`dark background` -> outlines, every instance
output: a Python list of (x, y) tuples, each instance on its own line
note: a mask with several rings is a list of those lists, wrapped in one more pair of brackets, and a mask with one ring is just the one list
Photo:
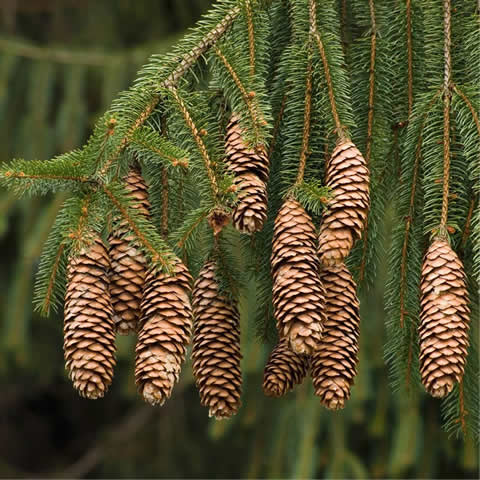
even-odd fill
[[(120, 338), (115, 382), (103, 400), (91, 401), (80, 399), (65, 376), (63, 364), (61, 314), (42, 319), (32, 312), (33, 277), (41, 249), (64, 196), (16, 200), (8, 192), (0, 191), (0, 477), (75, 477), (108, 478), (114, 477), (267, 478), (478, 478), (478, 447), (450, 437), (442, 430), (440, 406), (434, 399), (392, 393), (383, 359), (384, 314), (382, 307), (384, 277), (380, 271), (376, 290), (363, 301), (360, 373), (347, 408), (341, 413), (327, 412), (312, 394), (309, 382), (282, 400), (265, 399), (261, 391), (262, 371), (270, 346), (254, 340), (253, 327), (243, 324), (245, 387), (241, 412), (232, 420), (220, 422), (208, 419), (208, 412), (200, 406), (188, 363), (171, 400), (162, 408), (150, 408), (136, 396), (133, 375), (134, 339)], [(208, 7), (208, 0), (1, 0), (0, 5), (0, 162), (16, 157), (45, 159), (83, 144), (98, 117), (120, 90), (127, 87), (150, 54), (167, 50), (187, 27), (191, 26)]]

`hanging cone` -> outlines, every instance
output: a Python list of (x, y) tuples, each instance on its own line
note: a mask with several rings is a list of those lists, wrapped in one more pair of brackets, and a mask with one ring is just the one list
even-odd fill
[[(131, 243), (135, 239), (130, 235), (125, 235), (128, 228), (121, 224), (117, 230), (113, 231), (109, 238), (110, 248), (109, 252), (112, 263), (110, 287), (114, 312), (114, 317), (117, 333), (124, 335), (135, 332), (140, 314), (140, 305), (146, 272), (146, 260), (142, 253)], [(141, 215), (148, 217), (150, 206), (148, 199), (148, 190), (138, 167), (132, 167), (125, 178), (126, 188), (129, 192), (130, 196), (135, 202), (135, 207)]]
[(421, 288), (421, 307), (419, 331), (420, 349), (420, 370), (423, 384), (428, 392), (435, 397), (443, 397), (452, 391), (455, 382), (461, 382), (467, 357), (469, 320), (468, 294), (463, 266), (457, 255), (451, 248), (447, 241), (443, 239), (436, 239), (429, 248), (426, 254), (422, 269)]
[(216, 278), (216, 265), (212, 260), (204, 265), (194, 286), (193, 293), (194, 330), (192, 357), (193, 372), (200, 395), (202, 405), (209, 408), (209, 416), (214, 416), (218, 419), (229, 418), (237, 412), (241, 404), (240, 400), (242, 381), (242, 374), (240, 368), (241, 353), (240, 348), (240, 336), (239, 313), (235, 305), (220, 293), (218, 282)]
[(323, 268), (320, 275), (326, 292), (326, 321), (320, 347), (313, 356), (311, 362), (311, 374), (316, 395), (320, 397), (322, 403), (328, 408), (334, 410), (343, 408), (350, 395), (350, 389), (353, 384), (358, 361), (359, 313), (359, 303), (356, 292), (356, 286), (350, 272), (344, 264)]
[(283, 339), (276, 346), (271, 353), (264, 370), (263, 390), (266, 396), (280, 397), (291, 391), (296, 384), (301, 384), (307, 374), (309, 366), (309, 361), (307, 356), (297, 354), (290, 349), (287, 340)]
[(233, 213), (233, 226), (242, 233), (251, 234), (262, 229), (267, 216), (267, 189), (266, 184), (269, 174), (269, 160), (265, 150), (254, 151), (245, 144), (238, 116), (233, 113), (227, 127), (226, 140), (227, 169), (234, 175), (234, 183), (239, 188), (238, 202)]
[(273, 282), (273, 303), (278, 332), (281, 339), (286, 338), (289, 342), (290, 348), (295, 352), (301, 354), (312, 354), (316, 349), (320, 341), (324, 319), (324, 292), (318, 272), (319, 265), (316, 250), (316, 235), (314, 226), (311, 219), (299, 202), (291, 198), (286, 200), (279, 212), (275, 221), (271, 259)]
[(162, 404), (170, 397), (174, 385), (178, 380), (182, 364), (185, 359), (186, 349), (190, 340), (192, 327), (192, 311), (189, 298), (192, 279), (186, 267), (181, 261), (177, 260), (173, 275), (169, 276), (152, 269), (148, 272), (145, 283), (145, 288), (141, 304), (141, 316), (136, 351), (135, 379), (139, 392), (147, 402), (153, 405)]
[(360, 152), (351, 141), (341, 141), (334, 150), (327, 168), (327, 186), (331, 188), (332, 198), (329, 203), (320, 228), (319, 241), (319, 256), (322, 264), (328, 266), (341, 263), (349, 253), (355, 241), (360, 237), (365, 226), (369, 208), (369, 172), (365, 160)]
[(100, 238), (96, 237), (91, 245), (77, 256), (70, 259), (67, 269), (67, 285), (64, 312), (64, 350), (66, 366), (75, 388), (81, 396), (92, 399), (103, 397), (112, 381), (115, 362), (115, 338), (112, 306), (109, 291), (109, 284), (108, 273), (110, 263), (107, 251)]

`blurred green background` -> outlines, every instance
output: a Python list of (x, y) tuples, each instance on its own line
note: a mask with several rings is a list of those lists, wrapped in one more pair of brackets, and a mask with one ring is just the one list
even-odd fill
[[(327, 412), (313, 395), (309, 381), (282, 400), (264, 398), (261, 388), (262, 370), (271, 345), (263, 345), (254, 338), (254, 327), (243, 323), (245, 385), (241, 412), (232, 420), (220, 422), (209, 419), (191, 382), (191, 369), (188, 363), (171, 400), (161, 408), (148, 407), (136, 396), (133, 373), (134, 339), (120, 338), (115, 381), (106, 398), (92, 402), (78, 397), (64, 373), (61, 314), (44, 320), (32, 312), (33, 277), (41, 249), (64, 196), (16, 200), (8, 192), (0, 191), (0, 404), (0, 477), (134, 478), (478, 478), (478, 452), (475, 444), (451, 438), (441, 429), (440, 403), (425, 396), (418, 397), (392, 392), (383, 359), (384, 323), (383, 301), (384, 273), (380, 272), (375, 290), (362, 303), (361, 368), (347, 409), (339, 413)], [(83, 144), (95, 122), (119, 91), (127, 87), (150, 54), (164, 52), (208, 8), (209, 0), (0, 0), (0, 162), (16, 157), (45, 159)], [(243, 305), (243, 318), (251, 317), (248, 305)]]

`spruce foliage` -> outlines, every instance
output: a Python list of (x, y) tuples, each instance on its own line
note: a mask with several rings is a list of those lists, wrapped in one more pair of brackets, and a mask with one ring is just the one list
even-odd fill
[[(418, 371), (419, 282), (422, 259), (432, 236), (446, 235), (463, 260), (471, 289), (472, 319), (478, 318), (478, 284), (480, 280), (479, 146), (480, 140), (478, 77), (480, 62), (477, 11), (466, 2), (453, 11), (449, 0), (406, 1), (352, 0), (346, 13), (337, 1), (226, 0), (217, 2), (192, 31), (168, 54), (153, 55), (127, 91), (122, 92), (100, 119), (84, 148), (44, 161), (15, 160), (1, 167), (0, 183), (17, 195), (37, 195), (66, 190), (70, 195), (61, 208), (43, 251), (35, 291), (37, 308), (44, 314), (57, 309), (64, 295), (66, 259), (77, 254), (96, 233), (106, 236), (118, 221), (128, 226), (125, 236), (133, 238), (150, 263), (171, 274), (172, 262), (177, 254), (195, 276), (207, 259), (216, 259), (219, 290), (234, 301), (246, 295), (249, 280), (257, 286), (258, 331), (267, 337), (273, 328), (270, 264), (273, 222), (284, 199), (292, 194), (307, 210), (318, 225), (331, 192), (324, 185), (325, 167), (337, 139), (352, 138), (364, 155), (371, 173), (371, 205), (366, 232), (347, 261), (363, 289), (369, 290), (387, 252), (383, 251), (387, 231), (389, 272), (384, 301), (388, 316), (385, 355), (398, 396), (421, 392)], [(246, 143), (253, 149), (265, 146), (269, 154), (270, 168), (268, 218), (263, 230), (249, 242), (228, 225), (238, 194), (224, 164), (224, 129), (232, 112), (239, 116)], [(456, 434), (478, 434), (478, 383), (477, 326), (472, 324), (470, 350), (464, 379), (444, 401), (445, 427)], [(150, 220), (136, 213), (120, 180), (133, 162), (138, 161), (150, 185), (153, 214)], [(452, 24), (451, 81), (445, 85), (447, 54), (444, 45), (446, 16)], [(52, 72), (40, 65), (33, 75), (37, 92)], [(65, 107), (61, 111), (62, 124), (85, 113), (79, 105), (77, 111)], [(36, 112), (39, 125), (47, 113), (34, 97), (26, 100)], [(81, 67), (65, 97), (83, 88)], [(3, 59), (0, 74), (6, 76), (11, 65)], [(444, 165), (448, 156), (449, 175)]]

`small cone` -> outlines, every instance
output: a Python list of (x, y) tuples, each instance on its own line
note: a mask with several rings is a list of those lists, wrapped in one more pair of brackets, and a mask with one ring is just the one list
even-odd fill
[(320, 397), (322, 403), (328, 408), (334, 410), (343, 408), (350, 395), (350, 390), (355, 378), (358, 360), (359, 314), (359, 303), (356, 292), (356, 286), (350, 273), (344, 263), (337, 266), (323, 268), (320, 275), (326, 292), (326, 321), (320, 347), (314, 354), (311, 361), (311, 374), (316, 395)]
[(468, 294), (463, 266), (460, 260), (447, 241), (443, 239), (436, 239), (430, 246), (426, 254), (422, 269), (421, 288), (421, 307), (419, 331), (420, 349), (420, 370), (423, 384), (428, 392), (435, 397), (444, 397), (452, 391), (454, 384), (462, 379), (467, 358), (469, 321)]
[(241, 127), (237, 115), (233, 114), (227, 127), (226, 140), (227, 169), (234, 175), (234, 183), (239, 189), (238, 202), (233, 213), (233, 226), (242, 233), (251, 234), (262, 229), (267, 216), (267, 189), (266, 184), (269, 174), (269, 160), (265, 150), (254, 151), (245, 144)]
[(273, 281), (273, 303), (275, 316), (280, 339), (288, 339), (291, 350), (300, 354), (312, 354), (317, 348), (321, 337), (324, 320), (324, 292), (318, 272), (319, 265), (316, 250), (316, 235), (314, 226), (311, 219), (299, 202), (291, 198), (286, 200), (279, 212), (275, 221), (271, 261)]
[(319, 234), (319, 255), (322, 265), (329, 266), (342, 263), (349, 253), (355, 241), (361, 237), (367, 218), (369, 207), (369, 172), (365, 160), (360, 152), (351, 141), (341, 141), (333, 152), (327, 168), (327, 186), (331, 188), (333, 198), (329, 201), (327, 211), (324, 215)]
[(112, 306), (109, 291), (109, 283), (108, 272), (110, 263), (107, 251), (100, 238), (96, 237), (91, 245), (82, 251), (77, 256), (70, 259), (67, 269), (67, 285), (64, 312), (64, 351), (66, 366), (75, 388), (82, 397), (93, 399), (103, 397), (112, 381), (115, 362), (115, 338)]
[(212, 260), (204, 265), (194, 286), (193, 293), (194, 331), (192, 355), (193, 371), (202, 405), (209, 408), (209, 416), (214, 416), (218, 419), (228, 418), (237, 413), (241, 403), (242, 374), (240, 368), (241, 353), (240, 348), (240, 336), (239, 313), (235, 305), (220, 293), (218, 282), (216, 278), (216, 265)]
[(264, 372), (263, 390), (266, 396), (280, 397), (291, 391), (296, 384), (301, 384), (308, 372), (309, 364), (308, 356), (297, 354), (290, 349), (287, 340), (283, 339), (276, 346), (272, 351), (265, 367)]
[(162, 404), (170, 397), (174, 385), (178, 380), (182, 364), (185, 359), (186, 349), (190, 340), (192, 327), (192, 311), (189, 297), (191, 290), (192, 279), (187, 269), (181, 261), (177, 260), (174, 269), (174, 274), (169, 276), (152, 269), (148, 272), (145, 283), (145, 288), (141, 305), (141, 316), (136, 351), (135, 379), (139, 392), (147, 402), (153, 405)]
[[(120, 228), (112, 232), (109, 239), (110, 248), (109, 252), (112, 263), (111, 276), (111, 293), (114, 312), (114, 317), (117, 333), (125, 335), (136, 331), (140, 312), (140, 305), (146, 272), (146, 259), (133, 242), (133, 237), (125, 234), (127, 229), (125, 225), (120, 225)], [(139, 213), (148, 217), (150, 207), (147, 187), (137, 167), (132, 167), (125, 179), (126, 187), (135, 203)]]

